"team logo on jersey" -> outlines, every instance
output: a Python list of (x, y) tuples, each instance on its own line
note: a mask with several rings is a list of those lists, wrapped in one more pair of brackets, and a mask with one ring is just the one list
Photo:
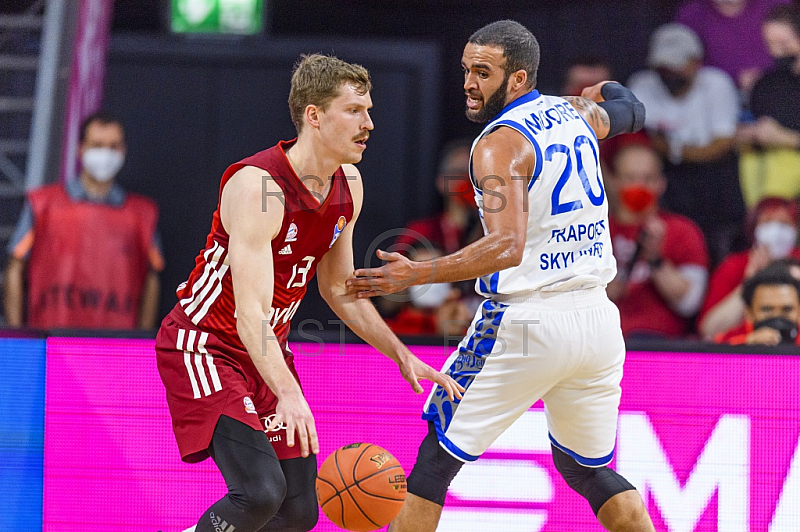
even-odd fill
[(347, 223), (345, 216), (340, 216), (337, 221), (337, 223), (334, 228), (333, 237), (331, 242), (328, 248), (332, 247), (345, 227)]
[(257, 413), (254, 404), (250, 397), (245, 396), (243, 400), (245, 408), (246, 413), (258, 414)]
[(286, 237), (285, 242), (293, 242), (297, 240), (298, 229), (296, 223), (292, 222), (289, 227), (287, 232), (287, 236)]

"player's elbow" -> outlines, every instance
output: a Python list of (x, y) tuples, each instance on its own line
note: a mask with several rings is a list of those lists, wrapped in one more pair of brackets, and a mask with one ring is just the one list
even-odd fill
[(519, 266), (523, 260), (525, 244), (525, 238), (523, 234), (522, 237), (516, 235), (509, 235), (500, 241), (500, 253), (498, 259), (498, 261), (502, 267), (498, 269), (504, 269), (512, 267)]
[(269, 325), (270, 314), (269, 309), (264, 310), (263, 306), (257, 303), (249, 302), (242, 304), (237, 302), (236, 309), (236, 326), (237, 332), (241, 338), (251, 337), (255, 334), (259, 334), (264, 331), (264, 327)]
[(326, 304), (333, 309), (338, 301), (340, 296), (347, 294), (348, 290), (346, 284), (346, 280), (342, 280), (334, 282), (329, 276), (318, 271), (317, 283), (319, 294)]
[(337, 313), (339, 300), (336, 293), (329, 287), (318, 284), (319, 293), (324, 302), (335, 312)]

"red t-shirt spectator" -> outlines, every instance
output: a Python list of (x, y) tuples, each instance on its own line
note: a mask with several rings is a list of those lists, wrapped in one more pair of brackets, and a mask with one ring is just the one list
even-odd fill
[[(691, 323), (671, 308), (660, 295), (651, 278), (651, 268), (648, 263), (640, 260), (631, 268), (630, 263), (634, 255), (641, 226), (637, 225), (620, 224), (614, 217), (610, 215), (610, 229), (615, 258), (620, 272), (628, 272), (627, 289), (623, 298), (616, 303), (620, 311), (623, 335), (639, 333), (674, 337), (688, 334)], [(686, 217), (661, 211), (658, 215), (666, 226), (662, 250), (663, 260), (671, 263), (678, 268), (689, 265), (708, 268), (708, 257), (702, 233), (697, 225)]]
[[(702, 321), (708, 311), (724, 299), (740, 285), (744, 280), (745, 271), (749, 260), (750, 249), (739, 253), (734, 253), (725, 258), (719, 266), (713, 273), (710, 279), (705, 301), (698, 316), (698, 324)], [(800, 260), (800, 248), (794, 248), (789, 256)]]

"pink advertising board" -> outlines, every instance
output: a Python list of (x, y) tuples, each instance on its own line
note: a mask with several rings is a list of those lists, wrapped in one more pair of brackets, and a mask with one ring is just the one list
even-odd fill
[[(615, 466), (642, 492), (659, 532), (787, 532), (800, 530), (800, 358), (787, 356), (643, 352), (630, 352), (626, 364)], [(47, 347), (44, 489), (44, 531), (180, 531), (190, 526), (209, 504), (224, 494), (225, 486), (212, 461), (186, 466), (179, 459), (150, 340), (121, 340), (50, 338)], [(466, 465), (452, 485), (439, 531), (449, 532), (601, 532), (587, 503), (567, 488), (552, 465), (543, 410), (540, 403), (524, 414), (477, 463)], [(425, 427), (419, 416), (424, 397), (414, 395), (391, 363), (366, 345), (294, 345), (304, 389), (316, 417), (321, 444), (321, 459), (343, 444), (366, 440), (387, 448), (410, 471)], [(411, 347), (424, 360), (438, 368), (450, 350), (442, 347)], [(315, 530), (329, 532), (339, 530), (322, 516)]]

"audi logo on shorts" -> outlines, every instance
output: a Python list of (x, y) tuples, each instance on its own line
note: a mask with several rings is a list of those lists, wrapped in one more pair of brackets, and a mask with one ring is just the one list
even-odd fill
[(277, 414), (272, 414), (268, 416), (261, 418), (264, 426), (264, 433), (272, 432), (276, 432), (280, 430), (285, 430), (287, 427), (285, 423), (280, 423), (278, 427), (271, 430), (267, 429)]

